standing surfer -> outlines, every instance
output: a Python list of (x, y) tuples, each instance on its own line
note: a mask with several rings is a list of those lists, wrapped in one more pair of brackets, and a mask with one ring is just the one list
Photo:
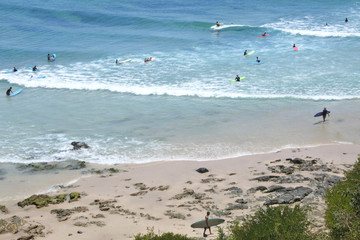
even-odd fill
[(207, 212), (207, 215), (205, 217), (205, 222), (207, 227), (204, 228), (204, 231), (203, 236), (206, 237), (207, 236), (206, 233), (206, 229), (210, 229), (209, 230), (211, 236), (211, 231), (210, 227), (208, 223), (208, 219), (209, 219), (210, 212)]
[(326, 116), (327, 114), (329, 116), (330, 113), (326, 108), (325, 106), (322, 112), (323, 122), (325, 122)]

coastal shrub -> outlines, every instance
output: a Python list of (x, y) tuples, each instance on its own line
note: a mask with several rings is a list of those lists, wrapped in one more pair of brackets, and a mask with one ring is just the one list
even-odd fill
[(360, 157), (351, 170), (345, 173), (345, 179), (339, 182), (330, 189), (327, 190), (325, 194), (325, 200), (327, 205), (327, 209), (325, 215), (325, 222), (330, 231), (330, 237), (333, 239), (360, 239)]
[(270, 207), (263, 209), (259, 208), (253, 216), (246, 217), (241, 227), (237, 221), (233, 226), (230, 227), (230, 235), (227, 239), (234, 240), (246, 240), (250, 239), (254, 240), (263, 239), (290, 240), (302, 240), (310, 239), (312, 240), (317, 239), (316, 235), (311, 233), (309, 228), (311, 224), (307, 217), (308, 209), (306, 208), (302, 208), (298, 205), (293, 208), (288, 206)]
[(135, 240), (195, 240), (195, 238), (192, 238), (188, 237), (185, 235), (170, 233), (171, 232), (160, 234), (162, 235), (158, 235), (153, 232), (153, 229), (146, 234), (145, 235), (139, 234), (135, 236)]

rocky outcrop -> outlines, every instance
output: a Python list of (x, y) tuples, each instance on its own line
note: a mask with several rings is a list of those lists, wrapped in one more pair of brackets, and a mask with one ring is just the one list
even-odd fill
[(31, 205), (35, 205), (38, 208), (46, 207), (50, 204), (56, 204), (61, 203), (69, 199), (69, 202), (77, 201), (81, 196), (79, 192), (73, 192), (68, 195), (66, 194), (62, 194), (54, 196), (50, 196), (45, 194), (33, 195), (30, 197), (22, 201), (17, 203), (18, 206), (23, 208), (23, 207)]
[(286, 189), (286, 192), (276, 197), (265, 202), (264, 205), (284, 204), (289, 204), (300, 201), (303, 199), (313, 191), (311, 188), (300, 186), (301, 187), (297, 187), (294, 189), (290, 188)]
[(71, 145), (73, 146), (73, 150), (86, 149), (90, 147), (84, 142), (72, 142)]

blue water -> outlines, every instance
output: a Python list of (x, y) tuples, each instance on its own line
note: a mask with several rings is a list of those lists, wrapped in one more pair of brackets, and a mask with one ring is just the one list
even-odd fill
[[(165, 1), (83, 1), (34, 1), (30, 3), (14, 0), (0, 3), (0, 73), (0, 88), (4, 93), (11, 86), (16, 90), (23, 87), (23, 92), (15, 97), (0, 97), (1, 116), (0, 121), (0, 162), (61, 161), (75, 159), (99, 163), (138, 163), (151, 161), (192, 159), (199, 160), (216, 159), (272, 151), (288, 147), (312, 146), (334, 143), (359, 143), (360, 137), (360, 72), (359, 68), (360, 50), (360, 5), (358, 1), (304, 1), (296, 2), (267, 0), (247, 1), (191, 1), (187, 0)], [(322, 119), (312, 117), (324, 107), (332, 111), (329, 120), (322, 124)], [(79, 151), (71, 151), (71, 141), (84, 141), (92, 148)], [(47, 62), (47, 53), (57, 53), (56, 62)], [(247, 77), (241, 82), (229, 82), (237, 75)], [(252, 56), (244, 57), (243, 50), (256, 50)], [(115, 65), (115, 60), (133, 59), (127, 63)], [(4, 73), (15, 66), (19, 69), (18, 73)], [(41, 71), (35, 73), (27, 68), (35, 65)], [(264, 32), (271, 33), (267, 38), (256, 37)], [(257, 57), (265, 64), (251, 64)], [(143, 63), (146, 57), (153, 57), (154, 61)], [(221, 28), (214, 28), (216, 20), (222, 24)], [(298, 45), (299, 51), (293, 51), (292, 44)], [(343, 22), (347, 16), (349, 23)]]

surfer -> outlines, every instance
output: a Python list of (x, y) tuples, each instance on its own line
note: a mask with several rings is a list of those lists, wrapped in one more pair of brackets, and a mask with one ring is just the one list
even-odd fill
[(48, 54), (47, 57), (48, 61), (50, 61), (50, 54)]
[(345, 18), (345, 23), (349, 22), (348, 21), (348, 18)]
[(326, 116), (326, 115), (330, 115), (330, 113), (326, 108), (325, 106), (322, 112), (323, 122), (325, 122)]
[(247, 54), (247, 50), (244, 51), (244, 56), (248, 55)]
[(118, 60), (116, 58), (116, 64), (118, 64)]
[(325, 23), (324, 26), (328, 26), (328, 23)]
[(38, 70), (36, 66), (36, 64), (32, 69), (32, 71), (38, 71)]
[(6, 95), (9, 96), (10, 96), (10, 95), (12, 92), (12, 87), (11, 87), (6, 91)]
[(220, 24), (217, 20), (216, 25), (218, 27), (220, 27)]
[(15, 66), (13, 69), (13, 73), (14, 72), (18, 71)]
[(207, 236), (206, 233), (206, 229), (210, 229), (209, 230), (211, 236), (211, 231), (210, 227), (208, 223), (208, 219), (209, 219), (210, 212), (207, 212), (207, 215), (205, 216), (205, 220), (207, 227), (204, 228), (204, 231), (203, 236), (206, 237)]
[(240, 81), (240, 77), (237, 75), (236, 74), (235, 80), (239, 82)]
[(152, 57), (148, 58), (145, 58), (144, 62), (146, 63), (147, 62), (152, 61)]
[(293, 48), (297, 47), (295, 46), (297, 45), (293, 44)]
[(267, 33), (265, 31), (262, 36), (266, 36)]
[(258, 57), (256, 57), (256, 62), (260, 63), (261, 60), (258, 59)]

